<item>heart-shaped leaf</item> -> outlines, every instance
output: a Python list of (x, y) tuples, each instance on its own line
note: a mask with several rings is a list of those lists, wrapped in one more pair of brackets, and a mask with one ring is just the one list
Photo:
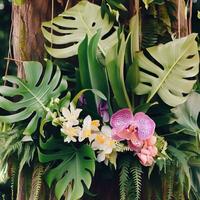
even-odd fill
[[(17, 77), (13, 76), (7, 76), (3, 78), (11, 83), (15, 84), (17, 86), (16, 88), (7, 86), (0, 86), (0, 94), (4, 96), (0, 96), (0, 107), (7, 111), (12, 112), (12, 113), (4, 116), (0, 116), (0, 121), (8, 123), (12, 123), (17, 122), (31, 118), (24, 132), (25, 135), (30, 135), (36, 130), (39, 119), (44, 117), (48, 111), (47, 105), (50, 103), (52, 97), (56, 98), (60, 96), (61, 92), (65, 91), (67, 88), (67, 82), (63, 79), (61, 79), (61, 71), (57, 66), (55, 73), (53, 70), (53, 65), (51, 61), (47, 61), (47, 64), (43, 76), (43, 67), (39, 62), (35, 62), (31, 61), (32, 62), (24, 62), (24, 67), (26, 78), (26, 80), (23, 80)], [(13, 102), (7, 98), (11, 97), (15, 97), (15, 95), (18, 100)]]
[[(43, 163), (54, 161), (62, 161), (58, 165), (48, 171), (45, 178), (47, 183), (50, 188), (54, 182), (56, 183), (55, 188), (55, 193), (58, 200), (63, 196), (66, 190), (70, 188), (70, 200), (76, 200), (81, 198), (84, 192), (84, 184), (88, 188), (90, 187), (91, 183), (95, 170), (95, 155), (93, 150), (87, 145), (82, 145), (79, 149), (70, 144), (66, 144), (57, 139), (52, 137), (45, 142), (47, 143), (43, 143), (41, 139), (40, 142), (41, 152), (38, 148), (39, 161)], [(46, 150), (49, 153), (45, 153)]]
[[(59, 16), (48, 22), (44, 22), (42, 26), (42, 31), (46, 39), (51, 43), (58, 46), (56, 47), (51, 47), (45, 46), (49, 54), (57, 58), (66, 58), (77, 54), (79, 44), (85, 37), (87, 33), (89, 39), (96, 34), (99, 29), (101, 29), (101, 37), (100, 35), (101, 40), (99, 42), (98, 47), (105, 56), (108, 49), (114, 45), (117, 41), (117, 33), (116, 31), (109, 33), (113, 27), (113, 22), (109, 22), (109, 18), (107, 13), (102, 20), (101, 14), (101, 10), (100, 6), (91, 3), (87, 1), (80, 1), (78, 4), (66, 11), (59, 15)], [(59, 48), (59, 44), (61, 47)]]
[(195, 40), (197, 34), (192, 34), (188, 36), (180, 39), (178, 39), (173, 41), (165, 44), (148, 48), (143, 52), (137, 53), (137, 59), (140, 70), (140, 82), (135, 92), (139, 95), (145, 94), (149, 94), (147, 101), (148, 103), (153, 98), (156, 93), (160, 96), (163, 101), (167, 104), (174, 107), (182, 103), (187, 100), (187, 96), (191, 91), (196, 81), (195, 78), (199, 71), (199, 57), (197, 44)]

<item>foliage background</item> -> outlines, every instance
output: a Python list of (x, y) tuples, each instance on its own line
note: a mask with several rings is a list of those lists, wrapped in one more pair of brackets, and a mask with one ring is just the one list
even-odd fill
[[(0, 0), (0, 76), (3, 76), (5, 72), (6, 68), (6, 60), (3, 58), (7, 57), (7, 55), (9, 47), (9, 35), (11, 23), (11, 2), (10, 2), (6, 0)], [(198, 1), (193, 1), (193, 11), (192, 22), (193, 32), (198, 32), (200, 35), (200, 19), (197, 18), (197, 11), (200, 10), (200, 0), (196, 0)], [(15, 71), (16, 67), (12, 64), (9, 65), (9, 70), (14, 71)], [(3, 191), (4, 193), (6, 189), (6, 187), (4, 186), (0, 186), (0, 193), (2, 189)]]

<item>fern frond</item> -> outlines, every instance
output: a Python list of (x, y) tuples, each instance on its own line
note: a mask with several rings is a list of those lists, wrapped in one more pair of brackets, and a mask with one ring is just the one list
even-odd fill
[(44, 173), (45, 169), (43, 168), (45, 167), (40, 164), (37, 164), (34, 169), (32, 177), (32, 185), (30, 199), (33, 200), (39, 200), (40, 194), (39, 194), (41, 190), (42, 182), (42, 177)]
[(185, 200), (184, 194), (183, 187), (180, 183), (177, 183), (177, 185), (174, 191), (173, 195), (174, 199), (179, 200)]
[(134, 185), (133, 186), (134, 191), (135, 195), (135, 200), (140, 200), (141, 193), (142, 181), (142, 168), (139, 162), (138, 161), (134, 161), (130, 168), (130, 171), (131, 177), (133, 180)]
[(167, 183), (168, 187), (167, 196), (167, 200), (171, 200), (173, 197), (173, 190), (174, 176), (174, 169), (175, 168), (171, 169), (169, 173), (167, 175)]
[(121, 168), (119, 179), (120, 195), (120, 200), (126, 200), (127, 190), (127, 186), (129, 179), (129, 173), (130, 163), (129, 158), (128, 160), (124, 160), (124, 161), (120, 163), (120, 170)]
[(149, 17), (149, 18), (144, 20), (142, 27), (142, 48), (145, 49), (145, 48), (153, 46), (157, 44), (158, 42), (158, 37), (159, 37), (157, 29), (158, 29), (158, 20), (155, 18)]
[(15, 184), (17, 184), (18, 170), (18, 164), (15, 162), (13, 162), (10, 170), (11, 175), (10, 173), (11, 187), (11, 200), (15, 200), (16, 199), (15, 197), (17, 185)]
[(8, 157), (12, 155), (13, 153), (18, 152), (18, 154), (20, 154), (22, 150), (22, 142), (20, 141), (18, 141), (14, 143), (7, 146), (7, 148), (2, 152), (3, 158), (2, 157), (2, 162), (5, 162), (8, 158)]
[(117, 142), (116, 145), (116, 151), (119, 152), (124, 152), (131, 151), (131, 149), (126, 145), (122, 143)]

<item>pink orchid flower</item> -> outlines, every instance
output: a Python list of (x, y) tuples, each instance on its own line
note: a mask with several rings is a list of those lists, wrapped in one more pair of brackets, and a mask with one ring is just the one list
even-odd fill
[(154, 122), (149, 116), (142, 112), (139, 112), (134, 115), (132, 113), (130, 109), (121, 109), (112, 115), (110, 123), (112, 127), (113, 137), (115, 140), (120, 141), (126, 140), (130, 149), (133, 151), (135, 151), (142, 165), (147, 166), (151, 166), (154, 162), (154, 158), (157, 154), (157, 149), (155, 145), (157, 140), (156, 136), (153, 135), (155, 131), (155, 124)]
[(134, 115), (132, 113), (130, 109), (125, 108), (118, 111), (112, 115), (110, 123), (113, 129), (113, 135), (114, 139), (119, 140), (117, 141), (127, 140), (133, 144), (133, 146), (138, 145), (140, 146), (143, 141), (148, 139), (154, 134), (155, 128), (155, 124), (154, 122), (149, 116), (142, 112), (139, 112)]

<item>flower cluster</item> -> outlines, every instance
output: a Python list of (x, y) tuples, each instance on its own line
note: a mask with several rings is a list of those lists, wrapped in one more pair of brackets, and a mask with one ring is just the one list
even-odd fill
[(157, 154), (156, 140), (156, 136), (154, 135), (155, 129), (155, 124), (154, 122), (149, 116), (142, 112), (139, 112), (134, 115), (132, 113), (129, 109), (122, 109), (112, 115), (110, 123), (112, 127), (112, 136), (115, 140), (120, 141), (127, 141), (127, 143), (130, 149), (136, 153), (136, 154), (139, 158), (142, 165), (146, 166), (150, 166), (154, 163), (154, 158)]
[(99, 120), (92, 120), (91, 116), (86, 116), (81, 123), (81, 121), (79, 118), (80, 112), (81, 114), (82, 109), (75, 108), (75, 106), (71, 102), (69, 108), (65, 107), (61, 109), (61, 116), (57, 117), (54, 118), (54, 123), (57, 122), (61, 127), (61, 133), (63, 134), (65, 143), (66, 142), (82, 142), (86, 140), (89, 142), (93, 150), (97, 151), (97, 161), (101, 162), (104, 161), (108, 164), (108, 160), (114, 164), (116, 162), (114, 161), (113, 160), (113, 156), (116, 157), (115, 150), (115, 141), (112, 137), (112, 131), (110, 127), (108, 126), (102, 126), (101, 131), (100, 128), (100, 124)]
[[(80, 114), (82, 111), (82, 109), (76, 108), (71, 102), (69, 107), (64, 107), (57, 113), (53, 113), (53, 124), (61, 126), (61, 132), (64, 138), (64, 142), (70, 143), (71, 142), (88, 142), (93, 150), (97, 152), (97, 161), (101, 162), (104, 161), (107, 165), (108, 161), (115, 165), (117, 155), (117, 151), (116, 144), (125, 141), (131, 151), (135, 152), (139, 159), (142, 165), (147, 166), (151, 166), (154, 162), (155, 157), (159, 153), (156, 146), (157, 138), (154, 134), (155, 130), (155, 123), (149, 116), (142, 112), (138, 112), (134, 116), (130, 109), (125, 108), (118, 111), (111, 116), (110, 123), (111, 127), (107, 125), (100, 127), (100, 120), (92, 120), (90, 115), (86, 116), (84, 119), (80, 119)], [(105, 117), (108, 119), (110, 117)]]

